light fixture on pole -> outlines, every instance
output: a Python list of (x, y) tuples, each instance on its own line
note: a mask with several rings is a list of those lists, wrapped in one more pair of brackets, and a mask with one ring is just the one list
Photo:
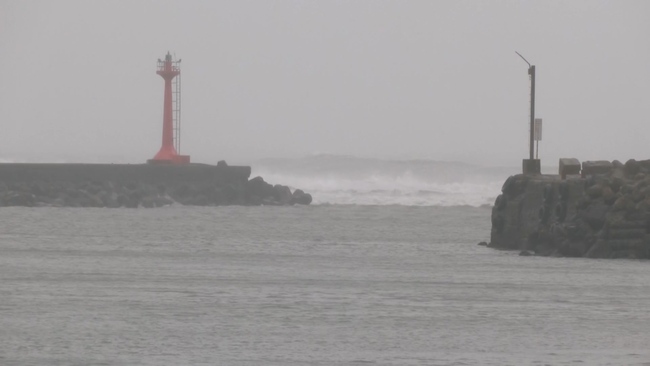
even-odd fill
[(531, 65), (521, 54), (515, 51), (529, 66), (528, 71), (531, 80), (530, 103), (530, 125), (529, 148), (529, 159), (523, 159), (523, 174), (539, 174), (541, 171), (539, 159), (536, 159), (534, 153), (534, 142), (535, 138), (534, 133), (535, 125), (534, 127), (535, 115), (535, 65)]

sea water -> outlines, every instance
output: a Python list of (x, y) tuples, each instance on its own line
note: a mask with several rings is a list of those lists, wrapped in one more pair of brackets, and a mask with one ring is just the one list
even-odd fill
[[(470, 187), (481, 179), (466, 176), (433, 180), (409, 168), (409, 181), (416, 190), (437, 183), (439, 195), (423, 194), (429, 201), (413, 203), (405, 185), (396, 190), (406, 194), (399, 205), (400, 193), (389, 195), (375, 186), (358, 189), (362, 200), (372, 197), (376, 204), (336, 202), (346, 198), (346, 182), (337, 182), (332, 170), (311, 174), (311, 187), (307, 177), (286, 170), (285, 179), (295, 177), (307, 192), (316, 188), (329, 195), (331, 203), (315, 195), (316, 205), (285, 207), (191, 207), (173, 206), (155, 209), (0, 208), (0, 365), (605, 365), (650, 365), (650, 269), (648, 261), (524, 257), (475, 245), (489, 238), (491, 208), (484, 204), (496, 196), (482, 198), (479, 191), (466, 192), (475, 202), (453, 204), (451, 185)], [(333, 187), (329, 188), (321, 178), (330, 175)], [(348, 181), (368, 182), (363, 174)], [(268, 171), (281, 177), (282, 170)], [(396, 178), (404, 172), (382, 177)]]

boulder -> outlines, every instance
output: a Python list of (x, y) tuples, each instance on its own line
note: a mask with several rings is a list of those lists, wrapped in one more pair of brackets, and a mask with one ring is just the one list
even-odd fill
[(650, 198), (648, 199), (643, 200), (636, 204), (635, 208), (640, 211), (650, 211)]
[(626, 176), (631, 177), (632, 177), (639, 173), (641, 168), (640, 164), (634, 159), (629, 159), (624, 165), (624, 171)]
[(586, 190), (587, 195), (592, 199), (595, 199), (599, 197), (603, 194), (603, 187), (600, 185), (593, 185)]
[(579, 217), (587, 223), (592, 229), (596, 231), (600, 230), (605, 222), (605, 216), (609, 210), (609, 206), (603, 203), (593, 202), (585, 210), (580, 213)]
[(292, 204), (307, 205), (311, 204), (312, 200), (312, 196), (309, 194), (299, 189), (298, 189), (293, 192), (292, 197), (292, 201), (291, 199)]
[(272, 185), (264, 181), (262, 177), (259, 176), (249, 180), (246, 185), (246, 193), (247, 197), (256, 196), (262, 199), (270, 198), (274, 196), (275, 192)]
[(624, 164), (618, 160), (613, 160), (612, 163), (614, 169), (622, 169), (624, 168)]
[(605, 204), (609, 205), (611, 206), (620, 196), (620, 194), (616, 193), (614, 193), (612, 189), (610, 187), (606, 187), (603, 191), (602, 197)]
[(629, 210), (634, 209), (635, 205), (634, 201), (633, 201), (629, 198), (626, 196), (622, 196), (616, 200), (612, 206), (612, 210), (617, 211), (625, 211)]
[(288, 205), (292, 204), (292, 193), (289, 187), (287, 186), (280, 185), (276, 185), (273, 187), (274, 191), (274, 198), (279, 204), (284, 205)]

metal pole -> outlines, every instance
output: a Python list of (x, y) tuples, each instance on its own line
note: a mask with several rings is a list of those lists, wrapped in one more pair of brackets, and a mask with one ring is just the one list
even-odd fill
[(534, 159), (534, 130), (535, 108), (535, 65), (531, 65), (529, 69), (529, 73), (531, 76), (531, 90), (530, 111), (530, 160)]
[(530, 110), (530, 130), (529, 153), (529, 159), (532, 160), (534, 159), (534, 123), (535, 115), (534, 111), (535, 103), (535, 66), (530, 64), (521, 54), (515, 51), (529, 66), (528, 73), (531, 77)]

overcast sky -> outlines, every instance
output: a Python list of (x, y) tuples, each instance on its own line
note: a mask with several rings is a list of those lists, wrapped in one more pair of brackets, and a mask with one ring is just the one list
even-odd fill
[(156, 73), (156, 61), (169, 50), (182, 60), (183, 152), (197, 162), (249, 163), (264, 157), (298, 157), (321, 153), (400, 159), (458, 160), (493, 165), (518, 165), (528, 154), (529, 82), (526, 63), (514, 53), (518, 51), (537, 67), (537, 116), (545, 119), (540, 154), (543, 165), (556, 164), (559, 157), (575, 157), (581, 160), (650, 158), (650, 1), (172, 1), (0, 1), (0, 160), (143, 162), (157, 153), (161, 142), (163, 81)]

